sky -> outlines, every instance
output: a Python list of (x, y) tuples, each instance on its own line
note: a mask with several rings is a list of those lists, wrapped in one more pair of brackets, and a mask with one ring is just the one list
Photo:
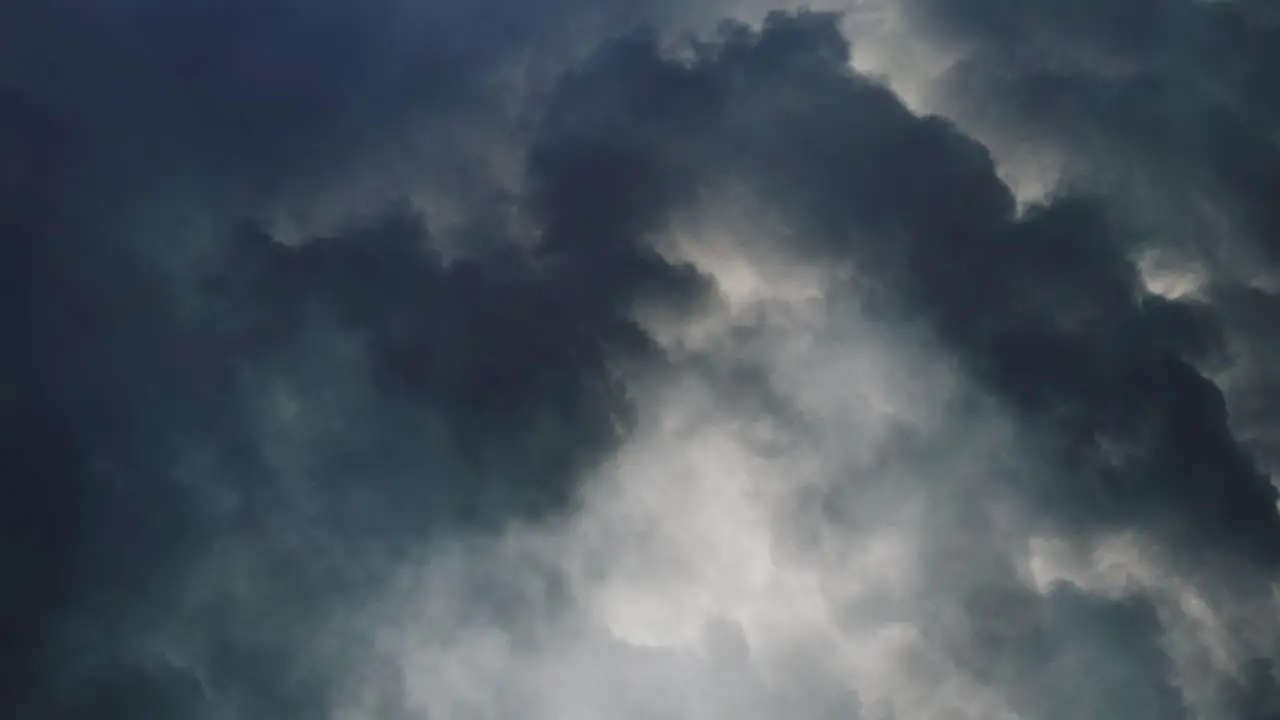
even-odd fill
[(1270, 0), (198, 0), (44, 0), (0, 4), (0, 352), (3, 483), (0, 487), (0, 717), (30, 720), (1280, 720), (1280, 92), (1280, 13)]

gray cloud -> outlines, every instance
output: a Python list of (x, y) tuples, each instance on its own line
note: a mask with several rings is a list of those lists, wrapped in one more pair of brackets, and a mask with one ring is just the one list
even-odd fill
[[(907, 16), (961, 61), (942, 82), (956, 120), (915, 114), (884, 84), (857, 72), (839, 15), (771, 13), (758, 28), (731, 21), (695, 40), (673, 40), (692, 15), (656, 4), (641, 9), (569, 0), (531, 5), (115, 4), (89, 10), (56, 3), (7, 9), (0, 145), (15, 160), (1, 185), (6, 311), (16, 352), (6, 356), (6, 579), (2, 708), (11, 717), (130, 718), (798, 717), (803, 718), (1267, 718), (1274, 710), (1276, 490), (1252, 453), (1267, 446), (1268, 404), (1243, 404), (1238, 388), (1264, 388), (1270, 292), (1242, 280), (1238, 257), (1269, 257), (1270, 100), (1259, 89), (1272, 19), (1251, 5), (910, 3)], [(1117, 151), (1145, 179), (1187, 168), (1186, 185), (1241, 231), (1197, 248), (1149, 218), (1168, 188), (1132, 193), (1106, 180)], [(1024, 208), (999, 176), (1011, 140), (1077, 156), (1058, 192)], [(1152, 292), (1151, 250), (1191, 255), (1210, 292), (1174, 298)], [(1141, 101), (1145, 87), (1170, 111), (1153, 119)], [(1230, 46), (1257, 49), (1243, 61), (1220, 58)]]

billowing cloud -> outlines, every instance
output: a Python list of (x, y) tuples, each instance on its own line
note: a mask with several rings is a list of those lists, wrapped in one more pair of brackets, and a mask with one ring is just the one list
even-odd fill
[[(5, 356), (4, 622), (0, 709), (11, 718), (368, 719), (743, 717), (1267, 720), (1277, 713), (1275, 573), (1280, 534), (1273, 463), (1271, 296), (1275, 106), (1264, 87), (1275, 18), (1253, 3), (1009, 3), (912, 0), (827, 12), (600, 2), (377, 3), (48, 3), (3, 9), (0, 127), (4, 294), (12, 351)], [(1013, 168), (1040, 154), (1053, 166), (1036, 198), (1011, 182)], [(888, 53), (887, 37), (910, 37), (926, 60)], [(936, 77), (917, 71), (941, 57), (955, 62)]]
[(1235, 364), (1220, 378), (1237, 413), (1236, 428), (1270, 467), (1275, 467), (1274, 420), (1255, 408), (1274, 382), (1270, 369), (1274, 355), (1249, 318), (1275, 294), (1275, 246), (1279, 231), (1273, 198), (1280, 181), (1276, 141), (1277, 115), (1271, 77), (1277, 65), (1277, 17), (1264, 2), (991, 3), (987, 2), (932, 3), (909, 2), (922, 26), (961, 57), (939, 91), (959, 118), (1017, 164), (1026, 165), (1030, 157), (1048, 157), (1066, 182), (1099, 188), (1134, 229), (1133, 253), (1148, 256), (1148, 281), (1163, 292), (1208, 296), (1221, 315)]

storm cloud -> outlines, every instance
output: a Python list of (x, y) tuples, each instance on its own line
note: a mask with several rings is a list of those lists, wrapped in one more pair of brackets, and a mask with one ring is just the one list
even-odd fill
[[(0, 710), (8, 717), (76, 720), (306, 718), (393, 720), (488, 718), (936, 718), (1268, 720), (1280, 716), (1276, 459), (1275, 283), (1280, 165), (1270, 71), (1277, 67), (1277, 16), (1260, 2), (909, 0), (765, 12), (757, 3), (495, 2), (19, 3), (0, 11), (0, 261), (6, 322)], [(947, 67), (922, 76), (913, 47)]]

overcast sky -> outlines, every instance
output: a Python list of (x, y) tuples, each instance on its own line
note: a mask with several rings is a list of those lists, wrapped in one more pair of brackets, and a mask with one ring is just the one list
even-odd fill
[(4, 481), (0, 491), (0, 718), (40, 720), (1280, 720), (1280, 511), (1280, 13), (1271, 0), (814, 0), (308, 0), (45, 0), (0, 3), (0, 380)]

